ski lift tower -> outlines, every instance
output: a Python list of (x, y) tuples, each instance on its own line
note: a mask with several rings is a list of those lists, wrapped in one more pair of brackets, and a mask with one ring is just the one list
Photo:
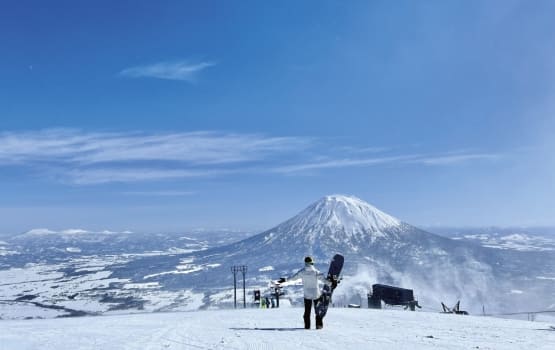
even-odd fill
[(237, 291), (236, 278), (237, 272), (241, 272), (242, 273), (243, 281), (243, 304), (245, 309), (246, 307), (246, 294), (245, 281), (245, 277), (247, 270), (248, 269), (246, 265), (237, 266), (235, 265), (231, 267), (231, 272), (233, 273), (234, 279), (234, 308), (237, 308)]

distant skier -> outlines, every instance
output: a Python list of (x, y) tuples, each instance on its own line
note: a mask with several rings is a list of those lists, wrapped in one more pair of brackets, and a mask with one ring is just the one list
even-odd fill
[[(293, 281), (302, 278), (304, 294), (304, 313), (303, 317), (304, 321), (305, 329), (310, 329), (311, 308), (312, 308), (313, 303), (316, 308), (316, 304), (321, 295), (321, 289), (318, 283), (319, 280), (323, 283), (329, 283), (323, 274), (314, 267), (314, 262), (311, 256), (307, 256), (304, 260), (305, 264), (304, 268), (300, 270), (288, 279), (288, 281)], [(323, 328), (323, 321), (321, 317), (316, 316), (316, 329), (320, 329)]]

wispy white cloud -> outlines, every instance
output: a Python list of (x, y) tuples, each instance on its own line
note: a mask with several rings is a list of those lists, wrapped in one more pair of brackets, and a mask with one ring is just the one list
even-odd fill
[(285, 173), (293, 173), (313, 170), (331, 168), (355, 167), (370, 166), (388, 163), (403, 162), (416, 158), (416, 156), (407, 155), (407, 156), (382, 157), (359, 159), (340, 159), (328, 160), (303, 164), (288, 165), (274, 168), (274, 172)]
[[(337, 157), (337, 148), (328, 154), (318, 146), (318, 140), (299, 137), (272, 137), (256, 134), (245, 134), (216, 132), (146, 133), (141, 132), (93, 133), (67, 129), (51, 129), (39, 131), (19, 132), (0, 132), (0, 166), (17, 166), (30, 167), (61, 181), (79, 185), (85, 185), (218, 177), (242, 173), (277, 173), (290, 175), (317, 172), (324, 169), (381, 166), (389, 164), (404, 166), (417, 165), (442, 166), (481, 161), (496, 161), (504, 155), (464, 150), (439, 154), (403, 154), (379, 156), (375, 153), (390, 151), (385, 148), (361, 148), (359, 153), (353, 146), (341, 152), (349, 157)], [(368, 157), (369, 153), (374, 153), (374, 157)], [(168, 192), (160, 195), (173, 195)]]
[(130, 168), (126, 169), (106, 167), (104, 168), (72, 170), (63, 175), (72, 183), (79, 185), (89, 185), (111, 183), (122, 183), (161, 180), (181, 179), (192, 178), (206, 177), (222, 175), (230, 171), (176, 169), (136, 168)]
[(190, 191), (167, 190), (165, 191), (130, 191), (124, 192), (122, 193), (126, 195), (137, 196), (150, 196), (155, 197), (159, 196), (164, 197), (172, 197), (191, 196), (196, 194), (196, 192)]
[(416, 163), (427, 165), (445, 165), (465, 163), (472, 161), (483, 160), (488, 160), (492, 161), (497, 160), (502, 158), (504, 156), (501, 154), (487, 153), (479, 154), (481, 153), (473, 153), (471, 154), (454, 154), (434, 156), (425, 157), (423, 158), (414, 160), (415, 164)]
[(471, 154), (458, 154), (436, 155), (404, 155), (385, 157), (364, 158), (354, 159), (329, 159), (316, 162), (309, 162), (302, 164), (287, 165), (273, 168), (274, 172), (291, 174), (321, 169), (338, 168), (375, 166), (386, 164), (396, 164), (405, 165), (409, 164), (432, 165), (451, 165), (465, 163), (480, 160), (489, 160), (491, 161), (500, 159), (504, 156), (500, 154), (486, 153), (483, 154), (477, 153)]
[(0, 132), (0, 166), (12, 165), (41, 167), (55, 178), (75, 184), (98, 184), (114, 182), (130, 182), (177, 179), (219, 176), (234, 173), (253, 164), (263, 163), (309, 147), (312, 141), (308, 138), (286, 137), (271, 137), (255, 134), (238, 134), (214, 132), (164, 133), (88, 133), (76, 130), (60, 129), (52, 129), (32, 132)]
[(199, 73), (207, 68), (215, 65), (215, 62), (200, 62), (194, 63), (186, 61), (179, 61), (175, 62), (160, 62), (154, 64), (130, 67), (122, 70), (119, 74), (122, 76), (132, 78), (152, 78), (173, 80), (193, 82)]
[(270, 137), (254, 134), (236, 134), (213, 132), (170, 133), (147, 134), (143, 133), (86, 133), (74, 130), (61, 130), (57, 129), (36, 132), (14, 133), (0, 133), (0, 163), (37, 162), (77, 163), (84, 166), (104, 163), (154, 161), (163, 161), (182, 162), (197, 165), (210, 165), (237, 163), (261, 160), (279, 154), (308, 147), (311, 141), (305, 138), (287, 137)]
[(362, 147), (342, 146), (344, 147), (339, 147), (338, 146), (337, 151), (344, 153), (351, 154), (358, 154), (358, 155), (367, 153), (374, 154), (381, 153), (392, 150), (388, 147)]

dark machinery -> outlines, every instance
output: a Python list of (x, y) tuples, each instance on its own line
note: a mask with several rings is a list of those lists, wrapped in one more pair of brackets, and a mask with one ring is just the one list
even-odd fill
[(442, 301), (441, 304), (443, 309), (443, 313), (449, 313), (463, 315), (468, 315), (468, 312), (463, 310), (460, 310), (460, 300), (451, 308), (447, 307)]
[(381, 304), (382, 300), (385, 304), (392, 305), (397, 305), (404, 306), (406, 310), (409, 307), (411, 311), (415, 311), (415, 307), (422, 308), (414, 298), (413, 290), (380, 284), (374, 284), (372, 287), (372, 293), (368, 295), (368, 307), (370, 308), (381, 309)]

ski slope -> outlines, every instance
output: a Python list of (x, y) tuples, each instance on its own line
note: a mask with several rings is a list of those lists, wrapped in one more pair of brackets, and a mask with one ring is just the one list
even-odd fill
[(463, 316), (423, 312), (337, 308), (330, 309), (324, 321), (324, 330), (303, 330), (302, 308), (217, 310), (173, 313), (157, 313), (68, 318), (0, 321), (0, 349), (54, 349), (58, 350), (93, 349), (280, 349), (386, 349), (552, 349), (555, 342), (555, 331), (550, 328), (554, 323), (525, 321), (473, 316)]

